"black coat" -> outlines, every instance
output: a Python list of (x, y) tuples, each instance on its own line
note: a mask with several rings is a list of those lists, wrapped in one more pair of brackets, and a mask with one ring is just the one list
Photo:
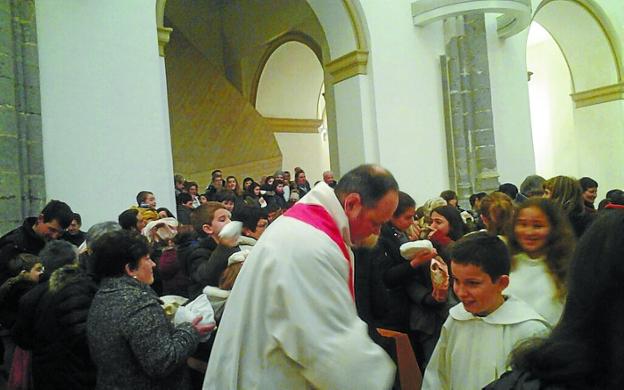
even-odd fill
[(182, 246), (179, 246), (177, 254), (179, 262), (183, 265), (186, 273), (190, 279), (190, 283), (188, 289), (188, 297), (192, 299), (196, 298), (201, 292), (205, 286), (205, 281), (202, 277), (202, 272), (200, 268), (203, 264), (207, 263), (213, 251), (216, 249), (217, 245), (215, 241), (209, 236), (205, 236), (194, 242), (190, 243), (186, 243)]
[(513, 370), (515, 371), (506, 372), (497, 380), (484, 387), (484, 390), (564, 390), (567, 388), (563, 386), (542, 383), (540, 380), (534, 377), (527, 372)]
[(21, 226), (0, 237), (0, 286), (12, 276), (8, 271), (8, 262), (22, 253), (29, 253), (34, 255), (38, 255), (45, 245), (45, 240), (36, 234), (32, 227), (37, 221), (37, 217), (30, 217), (25, 219)]
[(32, 374), (36, 390), (41, 389), (59, 390), (64, 389), (94, 389), (96, 379), (96, 371), (88, 347), (86, 332), (86, 324), (88, 312), (97, 288), (94, 281), (75, 265), (69, 265), (61, 268), (54, 272), (46, 283), (39, 284), (21, 299), (18, 317), (12, 332), (17, 343), (22, 349), (32, 350)]
[(378, 244), (381, 250), (378, 260), (379, 268), (384, 283), (388, 290), (388, 302), (387, 311), (384, 319), (381, 324), (386, 327), (407, 333), (409, 328), (409, 308), (410, 304), (408, 295), (406, 289), (407, 285), (413, 280), (418, 271), (410, 266), (409, 262), (400, 256), (400, 246), (408, 241), (407, 237), (401, 232), (394, 228), (389, 222), (382, 226)]

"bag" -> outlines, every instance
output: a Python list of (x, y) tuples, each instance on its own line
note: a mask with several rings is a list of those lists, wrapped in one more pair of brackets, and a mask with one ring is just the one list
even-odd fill
[[(189, 323), (199, 316), (203, 317), (199, 324), (206, 325), (215, 323), (214, 312), (213, 308), (205, 294), (201, 294), (193, 301), (179, 307), (175, 313), (175, 316), (173, 322), (176, 325), (187, 322)], [(210, 332), (205, 335), (200, 337), (200, 342), (207, 342), (213, 332)]]

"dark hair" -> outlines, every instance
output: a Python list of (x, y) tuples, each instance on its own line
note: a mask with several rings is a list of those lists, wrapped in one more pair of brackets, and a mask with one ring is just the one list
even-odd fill
[(472, 208), (475, 204), (477, 200), (480, 200), (484, 198), (487, 194), (484, 192), (480, 192), (478, 193), (472, 194), (469, 198), (469, 202)]
[[(508, 243), (512, 256), (523, 251), (515, 235), (515, 226), (522, 210), (533, 207), (537, 208), (544, 213), (550, 225), (550, 233), (547, 238), (546, 243), (546, 251), (545, 262), (549, 273), (554, 280), (557, 291), (558, 298), (565, 296), (565, 281), (568, 268), (568, 264), (576, 243), (576, 239), (567, 217), (562, 212), (559, 206), (549, 199), (543, 198), (530, 198), (519, 206), (515, 213), (508, 235)], [(515, 266), (515, 262), (512, 257), (512, 270)]]
[(398, 184), (392, 174), (388, 170), (377, 165), (369, 164), (365, 164), (359, 166), (348, 172), (340, 179), (335, 188), (335, 193), (339, 200), (343, 200), (349, 193), (358, 193), (364, 206), (370, 208), (375, 207), (378, 201), (391, 191), (399, 192), (399, 188)]
[(512, 183), (504, 183), (499, 186), (498, 191), (503, 193), (509, 196), (512, 200), (515, 199), (518, 194), (518, 190), (517, 186)]
[[(217, 176), (222, 176), (222, 171), (220, 169), (216, 169), (211, 172), (211, 178), (214, 179), (216, 175)], [(219, 175), (216, 174), (219, 173)]]
[(82, 225), (82, 222), (81, 215), (77, 213), (73, 213), (73, 215), (72, 220), (76, 220), (79, 225)]
[(402, 214), (407, 210), (411, 208), (411, 209), (415, 209), (416, 203), (414, 199), (408, 194), (402, 191), (399, 191), (399, 200), (398, 205), (393, 215), (393, 217), (398, 217)]
[(138, 209), (129, 209), (122, 212), (118, 217), (118, 221), (120, 226), (125, 230), (132, 230), (136, 229), (136, 225), (138, 221)]
[(243, 227), (255, 232), (259, 219), (268, 219), (267, 212), (262, 209), (255, 207), (245, 205), (235, 210), (231, 220), (243, 222)]
[(38, 256), (28, 253), (19, 253), (16, 257), (9, 260), (7, 267), (8, 275), (13, 276), (17, 276), (23, 271), (30, 272), (36, 264), (41, 262)]
[(41, 251), (39, 255), (41, 262), (46, 269), (46, 274), (50, 275), (57, 269), (65, 265), (71, 264), (77, 261), (78, 253), (76, 246), (64, 240), (53, 240), (46, 243), (45, 247)]
[(544, 192), (543, 188), (543, 184), (546, 180), (544, 178), (538, 175), (528, 175), (525, 179), (521, 184), (520, 188), (520, 192), (527, 197), (542, 196)]
[(149, 195), (153, 195), (153, 193), (149, 191), (140, 191), (137, 195), (136, 197), (137, 205), (140, 206), (143, 204)]
[(155, 210), (157, 211), (155, 212), (159, 213), (163, 211), (166, 213), (167, 217), (174, 217), (173, 215), (169, 209), (165, 207), (161, 207)]
[(621, 287), (624, 271), (622, 260), (624, 255), (624, 210), (612, 210), (611, 212), (600, 214), (580, 239), (570, 265), (570, 273), (568, 282), (569, 290), (561, 320), (547, 339), (530, 340), (523, 343), (512, 353), (511, 364), (513, 368), (529, 372), (531, 376), (539, 379), (541, 383), (572, 389), (617, 389), (624, 383), (624, 371), (621, 366), (624, 359), (624, 345), (621, 341), (624, 306), (624, 291)]
[(620, 193), (623, 191), (619, 189), (613, 189), (611, 190), (610, 190), (606, 193), (605, 198), (612, 200), (615, 195)]
[(43, 221), (48, 222), (56, 220), (63, 229), (66, 229), (71, 223), (73, 219), (73, 212), (69, 206), (65, 203), (61, 201), (55, 200), (51, 200), (43, 209), (40, 214), (43, 215)]
[(95, 275), (99, 278), (120, 276), (125, 274), (125, 267), (127, 263), (131, 269), (136, 269), (141, 258), (149, 253), (149, 245), (146, 238), (135, 232), (123, 230), (106, 233), (93, 243), (92, 252)]
[(193, 181), (186, 181), (185, 184), (185, 188), (187, 192), (192, 186), (196, 187), (199, 191), (199, 187), (197, 183)]
[(440, 206), (432, 210), (431, 213), (435, 212), (441, 215), (448, 221), (450, 228), (448, 234), (448, 236), (451, 240), (456, 241), (460, 239), (464, 235), (465, 231), (465, 227), (462, 219), (460, 213), (457, 208), (449, 205), (444, 206)]
[(610, 192), (608, 199), (610, 201), (608, 202), (619, 205), (624, 205), (624, 191), (620, 190), (615, 190)]
[(229, 190), (224, 190), (216, 193), (216, 200), (219, 202), (225, 202), (227, 201), (236, 202), (237, 198), (234, 192)]
[(250, 184), (254, 182), (254, 179), (250, 177), (245, 177), (242, 182), (244, 187), (245, 183), (249, 181), (250, 183)]
[(194, 199), (192, 197), (189, 193), (185, 192), (183, 192), (179, 194), (176, 199), (178, 205), (182, 205), (186, 203), (190, 202)]
[(456, 242), (451, 248), (450, 256), (453, 262), (464, 265), (471, 264), (479, 267), (490, 276), (492, 282), (496, 282), (501, 275), (509, 275), (511, 265), (511, 261), (509, 252), (504, 242), (496, 236), (488, 234), (487, 232), (475, 232), (465, 236)]
[(596, 188), (598, 187), (598, 183), (593, 179), (589, 177), (581, 177), (583, 178), (579, 179), (579, 183), (581, 187), (583, 192), (591, 188)]
[(246, 194), (250, 195), (255, 196), (254, 191), (255, 188), (257, 187), (261, 188), (261, 185), (255, 181), (250, 184), (246, 193)]
[(454, 199), (458, 199), (456, 192), (452, 190), (445, 190), (440, 193), (440, 197), (444, 199), (445, 201), (449, 202), (449, 201)]

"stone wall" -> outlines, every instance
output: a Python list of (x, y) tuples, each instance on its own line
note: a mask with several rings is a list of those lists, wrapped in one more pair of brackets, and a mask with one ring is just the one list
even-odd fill
[(0, 235), (19, 225), (24, 217), (38, 214), (45, 202), (45, 187), (43, 163), (42, 135), (37, 38), (34, 0), (0, 0)]
[(445, 33), (449, 38), (446, 44), (446, 54), (441, 58), (445, 104), (445, 122), (447, 129), (447, 151), (449, 167), (449, 180), (452, 189), (456, 190), (460, 199), (467, 199), (473, 192), (491, 192), (499, 187), (493, 123), (490, 79), (484, 18), (483, 14), (470, 15), (450, 18), (445, 21)]

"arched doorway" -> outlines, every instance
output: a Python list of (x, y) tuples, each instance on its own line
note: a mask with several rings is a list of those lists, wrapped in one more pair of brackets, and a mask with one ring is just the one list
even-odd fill
[[(374, 162), (378, 161), (376, 127), (370, 81), (367, 75), (368, 51), (365, 26), (356, 0), (330, 2), (311, 0), (278, 0), (271, 2), (255, 2), (247, 0), (236, 2), (208, 1), (191, 5), (157, 0), (157, 17), (159, 31), (165, 35), (167, 27), (172, 27), (171, 41), (166, 48), (166, 66), (174, 163), (176, 171), (206, 179), (209, 171), (215, 168), (223, 168), (236, 175), (258, 175), (261, 169), (266, 174), (282, 164), (277, 138), (284, 144), (289, 136), (275, 135), (274, 146), (266, 142), (260, 162), (254, 160), (254, 152), (245, 154), (248, 161), (229, 161), (227, 165), (215, 160), (207, 161), (201, 158), (214, 155), (230, 145), (213, 146), (221, 139), (217, 131), (231, 135), (231, 142), (239, 141), (247, 135), (247, 124), (257, 120), (250, 118), (223, 130), (215, 120), (208, 128), (206, 124), (215, 117), (205, 113), (218, 104), (225, 106), (222, 111), (234, 106), (218, 98), (198, 108), (189, 99), (206, 99), (206, 93), (219, 97), (209, 86), (209, 80), (225, 81), (255, 108), (260, 77), (268, 60), (267, 52), (279, 41), (284, 42), (284, 37), (293, 33), (308, 36), (315, 45), (310, 45), (321, 66), (322, 83), (314, 88), (316, 106), (324, 106), (323, 114), (305, 118), (300, 116), (290, 119), (309, 119), (308, 128), (326, 117), (321, 132), (321, 142), (328, 144), (332, 171), (339, 173), (365, 161)], [(255, 126), (265, 140), (272, 126), (270, 120), (266, 126)], [(207, 136), (213, 148), (206, 155), (201, 140)], [(169, 57), (186, 57), (190, 52), (193, 57), (175, 65), (176, 60)], [(241, 151), (235, 150), (229, 156), (242, 155)], [(210, 69), (212, 76), (205, 76), (205, 69)], [(194, 149), (192, 153), (182, 149)], [(199, 169), (197, 161), (204, 166)], [(226, 118), (234, 118), (230, 113)]]
[(255, 104), (256, 109), (270, 124), (274, 129), (274, 133), (282, 154), (282, 168), (289, 171), (298, 166), (305, 169), (310, 180), (321, 180), (323, 170), (330, 170), (329, 145), (323, 119), (325, 117), (324, 78), (323, 68), (315, 52), (305, 44), (298, 41), (287, 41), (275, 49), (270, 55), (261, 71), (256, 91)]
[(622, 80), (622, 64), (617, 49), (618, 41), (604, 12), (593, 1), (585, 0), (568, 1), (560, 0), (545, 0), (537, 7), (527, 44), (527, 67), (530, 76), (529, 87), (531, 103), (531, 112), (537, 173), (547, 177), (562, 174), (576, 177), (591, 176), (599, 182), (601, 191), (620, 187), (624, 176), (621, 171), (612, 167), (624, 164), (624, 134), (623, 105), (624, 87)]

